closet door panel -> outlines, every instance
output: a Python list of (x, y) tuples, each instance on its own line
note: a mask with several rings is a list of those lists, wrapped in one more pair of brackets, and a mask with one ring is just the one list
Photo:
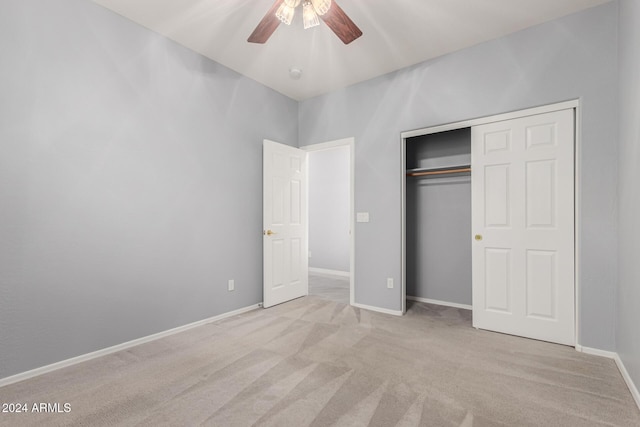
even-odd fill
[(556, 251), (551, 251), (529, 250), (527, 253), (527, 275), (526, 279), (527, 295), (527, 316), (544, 320), (557, 320), (557, 270)]
[(557, 186), (556, 169), (556, 161), (554, 159), (529, 162), (526, 163), (526, 194), (525, 198), (526, 208), (526, 220), (527, 228), (556, 228), (557, 193), (555, 192)]
[(575, 344), (574, 232), (574, 124), (573, 109), (554, 112), (472, 127), (472, 197), (473, 323), (475, 327), (553, 342), (571, 345)]
[(511, 223), (510, 218), (510, 207), (511, 203), (510, 196), (510, 165), (506, 164), (493, 165), (485, 166), (483, 179), (485, 191), (484, 194), (485, 199), (484, 207), (485, 227), (509, 227)]
[(487, 284), (485, 288), (485, 309), (487, 310), (507, 313), (511, 313), (511, 293), (511, 264), (510, 260), (511, 250), (503, 248), (486, 248), (484, 258), (485, 280)]
[(492, 132), (486, 133), (483, 137), (483, 144), (484, 152), (486, 156), (493, 155), (498, 153), (509, 152), (511, 149), (511, 129), (501, 129)]

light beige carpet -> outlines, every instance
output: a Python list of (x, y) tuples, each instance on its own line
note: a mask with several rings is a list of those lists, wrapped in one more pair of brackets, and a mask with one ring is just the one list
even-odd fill
[(640, 413), (612, 360), (578, 353), (572, 348), (472, 329), (469, 311), (410, 302), (407, 316), (398, 317), (370, 312), (316, 297), (306, 297), (269, 309), (260, 309), (0, 389), (0, 402), (45, 402), (70, 403), (70, 413), (38, 414), (0, 414), (0, 425), (19, 426), (42, 425), (117, 426), (121, 425), (172, 426), (210, 425), (215, 426), (590, 426), (602, 425), (640, 426)]
[(309, 288), (309, 294), (328, 300), (345, 303), (348, 304), (350, 300), (350, 279), (347, 277), (338, 276), (326, 274), (310, 273), (308, 282)]

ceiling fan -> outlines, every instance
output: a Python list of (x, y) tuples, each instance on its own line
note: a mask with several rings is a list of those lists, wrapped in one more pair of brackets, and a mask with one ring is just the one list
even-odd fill
[(263, 18), (249, 37), (247, 42), (264, 44), (277, 28), (281, 22), (289, 26), (295, 13), (295, 9), (302, 3), (303, 13), (303, 22), (305, 30), (306, 29), (320, 24), (318, 17), (323, 20), (328, 27), (347, 45), (362, 35), (362, 32), (338, 5), (333, 0), (276, 0), (274, 4)]

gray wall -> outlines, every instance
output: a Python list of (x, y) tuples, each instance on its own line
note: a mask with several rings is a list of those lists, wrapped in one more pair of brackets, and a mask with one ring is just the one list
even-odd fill
[(347, 137), (356, 137), (356, 211), (370, 211), (372, 221), (356, 225), (355, 298), (356, 303), (401, 310), (401, 288), (387, 289), (385, 279), (392, 276), (399, 284), (401, 272), (401, 174), (400, 135), (402, 131), (484, 116), (572, 99), (580, 98), (582, 103), (580, 198), (578, 207), (580, 247), (580, 341), (584, 346), (613, 350), (617, 271), (616, 252), (617, 197), (617, 2), (604, 5), (445, 56), (300, 103), (300, 144), (304, 145)]
[[(85, 0), (1, 0), (0, 5), (0, 277), (0, 378), (250, 305), (262, 302), (262, 139), (267, 138), (295, 145), (297, 137), (297, 103)], [(227, 292), (227, 279), (236, 279), (236, 292)]]
[(470, 235), (471, 237), (471, 181), (468, 175), (459, 177), (410, 179), (407, 184), (407, 295), (445, 302), (472, 305), (472, 273)]
[(620, 93), (620, 128), (619, 199), (619, 278), (617, 324), (617, 351), (636, 386), (640, 386), (640, 263), (640, 227), (638, 223), (640, 216), (640, 201), (638, 185), (640, 181), (640, 106), (640, 15), (640, 3), (636, 0), (621, 0), (620, 5), (619, 49)]
[(309, 152), (309, 249), (312, 256), (309, 260), (309, 267), (326, 269), (346, 272), (350, 271), (350, 238), (349, 234), (350, 224), (350, 147), (343, 146), (320, 151)]
[[(407, 250), (406, 271), (406, 295), (452, 303), (471, 305), (472, 300), (471, 202), (471, 181), (469, 173), (444, 176), (406, 177), (406, 246)], [(406, 148), (406, 161), (407, 169), (469, 165), (471, 160), (471, 135), (470, 128), (427, 135), (407, 139)]]

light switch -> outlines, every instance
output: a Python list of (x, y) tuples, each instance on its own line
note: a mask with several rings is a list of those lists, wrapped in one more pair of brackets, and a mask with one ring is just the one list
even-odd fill
[(356, 221), (360, 223), (368, 223), (369, 221), (369, 213), (367, 212), (358, 212), (357, 214)]

